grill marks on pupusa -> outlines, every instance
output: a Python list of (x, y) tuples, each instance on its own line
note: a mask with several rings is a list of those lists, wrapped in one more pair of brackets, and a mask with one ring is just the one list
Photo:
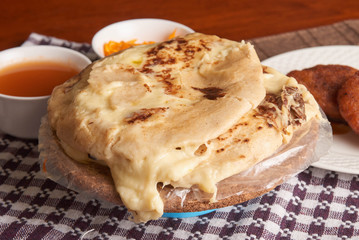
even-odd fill
[[(150, 49), (146, 53), (146, 61), (142, 67), (139, 71), (143, 73), (149, 74), (153, 73), (156, 79), (161, 82), (165, 85), (165, 94), (175, 94), (181, 89), (181, 85), (174, 83), (175, 78), (177, 77), (173, 76), (173, 71), (177, 72), (179, 68), (174, 69), (170, 66), (180, 62), (181, 66), (180, 69), (190, 68), (192, 66), (191, 61), (195, 58), (195, 54), (201, 52), (205, 49), (209, 52), (210, 48), (205, 40), (200, 40), (200, 44), (196, 44), (181, 37), (171, 40), (163, 42)], [(158, 72), (158, 67), (163, 68)]]

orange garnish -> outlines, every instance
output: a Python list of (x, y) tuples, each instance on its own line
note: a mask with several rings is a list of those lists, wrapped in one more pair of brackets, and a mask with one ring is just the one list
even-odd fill
[[(122, 41), (118, 42), (114, 41), (110, 41), (104, 44), (104, 55), (107, 56), (114, 53), (128, 48), (134, 46), (148, 44), (152, 44), (156, 42), (152, 41), (147, 41), (140, 43), (136, 43), (137, 39), (131, 39), (133, 40), (126, 41)], [(169, 40), (175, 37), (176, 31), (175, 29), (168, 37), (168, 41)]]
[(169, 40), (175, 37), (176, 32), (176, 28), (168, 37), (168, 41)]

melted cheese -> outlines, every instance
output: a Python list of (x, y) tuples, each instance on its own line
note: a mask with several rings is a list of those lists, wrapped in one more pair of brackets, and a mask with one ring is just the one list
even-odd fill
[[(158, 183), (169, 184), (188, 188), (194, 183), (198, 184), (202, 190), (212, 193), (216, 193), (216, 183), (221, 180), (238, 172), (241, 168), (231, 167), (231, 159), (222, 163), (207, 163), (210, 156), (217, 151), (216, 146), (207, 142), (216, 138), (235, 125), (241, 117), (261, 103), (266, 92), (279, 92), (282, 87), (290, 82), (287, 78), (272, 72), (263, 75), (261, 65), (252, 47), (248, 44), (216, 39), (208, 42), (202, 42), (203, 36), (193, 35), (195, 40), (185, 40), (192, 43), (181, 44), (181, 39), (163, 44), (148, 45), (129, 49), (118, 55), (106, 58), (94, 64), (87, 80), (86, 86), (82, 89), (73, 88), (74, 95), (69, 106), (57, 106), (57, 111), (66, 113), (69, 107), (74, 115), (68, 121), (60, 120), (52, 121), (59, 124), (63, 121), (71, 127), (73, 117), (74, 133), (67, 131), (61, 132), (62, 127), (57, 127), (57, 133), (66, 152), (76, 160), (86, 160), (87, 153), (109, 166), (117, 190), (127, 208), (133, 212), (135, 221), (145, 221), (158, 218), (163, 214), (163, 202), (157, 190)], [(219, 164), (226, 165), (222, 171), (215, 171)], [(54, 113), (54, 117), (62, 115)], [(191, 173), (197, 173), (192, 178)]]
[[(76, 118), (81, 120), (80, 132), (101, 133), (102, 140), (93, 143), (85, 153), (62, 140), (64, 150), (76, 160), (87, 161), (87, 151), (100, 162), (105, 162), (110, 168), (118, 192), (127, 208), (133, 212), (136, 221), (145, 221), (160, 217), (163, 212), (163, 203), (157, 191), (159, 181), (165, 185), (178, 181), (207, 159), (210, 151), (203, 143), (228, 129), (236, 120), (253, 106), (258, 104), (265, 93), (261, 77), (261, 66), (252, 46), (243, 42), (239, 43), (212, 37), (205, 41), (202, 35), (193, 35), (193, 38), (168, 42), (163, 44), (148, 45), (129, 49), (118, 55), (106, 58), (94, 64), (88, 78), (86, 87), (78, 91), (74, 97), (72, 106), (76, 106)], [(248, 61), (255, 69), (247, 76), (252, 81), (247, 83), (242, 76), (236, 78), (236, 74), (245, 75), (247, 74), (227, 69), (248, 65)], [(74, 139), (80, 139), (82, 135), (76, 132)], [(200, 130), (206, 127), (212, 131)], [(251, 96), (246, 96), (247, 92), (252, 92)], [(244, 95), (242, 100), (236, 95)], [(222, 97), (222, 88), (226, 96)], [(153, 142), (157, 145), (148, 144)], [(177, 123), (171, 125), (172, 121)]]

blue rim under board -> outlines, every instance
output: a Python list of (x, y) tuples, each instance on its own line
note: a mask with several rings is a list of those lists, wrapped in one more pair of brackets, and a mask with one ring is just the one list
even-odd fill
[(216, 209), (210, 209), (210, 210), (195, 212), (187, 212), (171, 213), (165, 213), (161, 216), (163, 217), (172, 218), (186, 218), (199, 216), (207, 214), (211, 212), (216, 211)]

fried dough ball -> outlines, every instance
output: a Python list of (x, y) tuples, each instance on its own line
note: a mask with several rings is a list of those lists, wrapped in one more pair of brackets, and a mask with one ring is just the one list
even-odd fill
[(359, 134), (359, 72), (357, 72), (357, 73), (348, 79), (339, 90), (338, 93), (337, 99), (339, 104), (339, 109), (342, 116), (353, 130), (355, 133)]
[(329, 119), (334, 122), (345, 122), (339, 111), (337, 99), (337, 93), (339, 89), (344, 83), (347, 79), (354, 75), (358, 70), (354, 68), (348, 66), (342, 65), (316, 65), (316, 66), (309, 68), (301, 70), (295, 70), (287, 74), (288, 76), (293, 77), (300, 83), (306, 86), (309, 91), (310, 91)]

